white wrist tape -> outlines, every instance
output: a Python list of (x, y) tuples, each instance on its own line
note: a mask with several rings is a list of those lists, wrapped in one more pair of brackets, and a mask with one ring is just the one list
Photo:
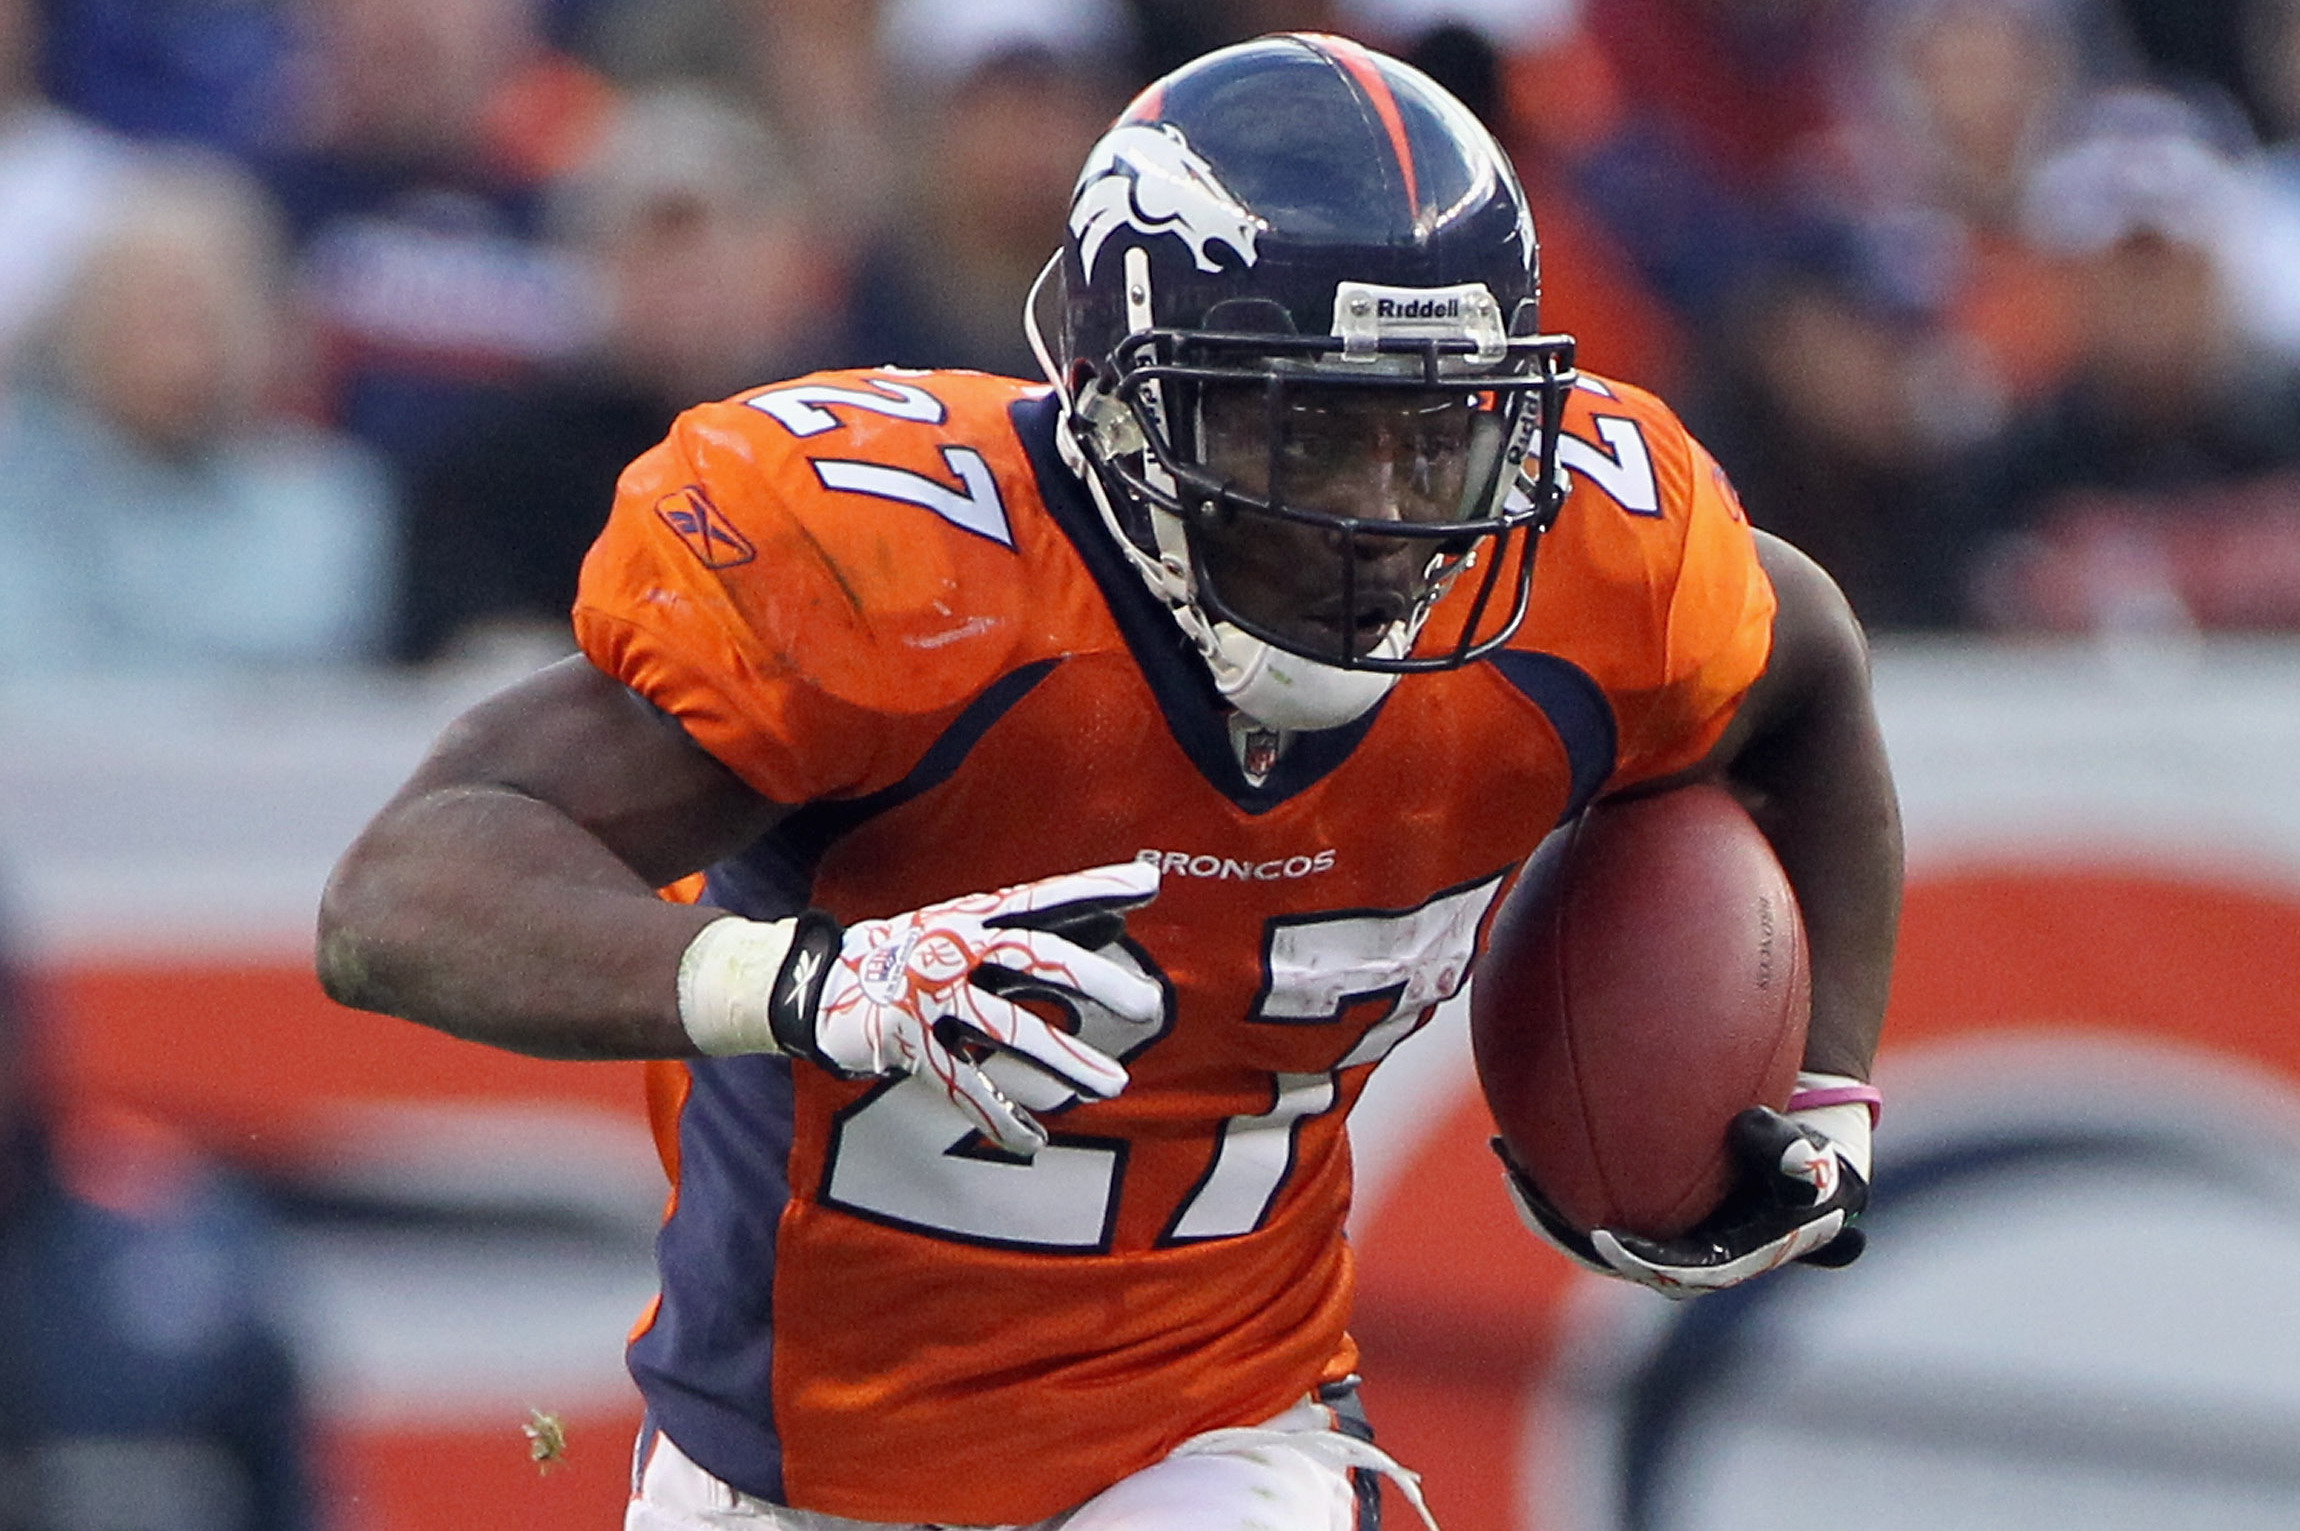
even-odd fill
[(1847, 1076), (1800, 1072), (1789, 1105), (1789, 1114), (1820, 1129), (1837, 1147), (1841, 1157), (1866, 1180), (1870, 1175), (1872, 1128), (1882, 1098), (1872, 1086)]
[(770, 1024), (770, 1000), (793, 942), (797, 921), (761, 922), (728, 915), (704, 927), (693, 939), (681, 958), (677, 981), (678, 1007), (682, 1025), (701, 1053), (714, 1056), (781, 1052)]

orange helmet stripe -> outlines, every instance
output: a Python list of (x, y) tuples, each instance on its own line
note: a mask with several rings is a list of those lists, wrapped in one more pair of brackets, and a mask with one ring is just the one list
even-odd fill
[(1324, 34), (1304, 34), (1304, 41), (1324, 52), (1351, 76), (1366, 97), (1388, 135), (1402, 174), (1409, 207), (1419, 210), (1418, 182), (1413, 154), (1397, 100), (1375, 59), (1362, 47), (1348, 39)]

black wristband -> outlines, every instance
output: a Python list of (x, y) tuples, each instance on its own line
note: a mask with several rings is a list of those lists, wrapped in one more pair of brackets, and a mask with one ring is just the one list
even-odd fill
[(768, 1004), (769, 1027), (781, 1052), (819, 1063), (823, 1061), (814, 1037), (821, 996), (840, 949), (844, 930), (836, 919), (821, 910), (809, 909), (794, 917), (791, 945), (773, 985)]

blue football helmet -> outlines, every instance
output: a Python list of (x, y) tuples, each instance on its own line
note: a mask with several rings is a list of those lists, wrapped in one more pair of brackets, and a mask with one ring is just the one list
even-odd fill
[[(1276, 728), (1329, 728), (1365, 712), (1400, 674), (1463, 666), (1507, 642), (1528, 608), (1536, 542), (1564, 497), (1556, 460), (1558, 425), (1573, 377), (1571, 339), (1538, 333), (1538, 253), (1531, 214), (1508, 158), (1466, 107), (1417, 70), (1342, 38), (1290, 33), (1220, 49), (1144, 90), (1091, 151), (1077, 184), (1065, 243), (1032, 295), (1028, 327), (1067, 408), (1064, 449), (1139, 571), (1203, 653), (1225, 698)], [(1041, 338), (1060, 305), (1056, 345)]]

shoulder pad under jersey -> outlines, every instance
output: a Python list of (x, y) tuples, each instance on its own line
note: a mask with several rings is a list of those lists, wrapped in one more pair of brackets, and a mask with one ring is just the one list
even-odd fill
[(1572, 477), (1569, 496), (1537, 559), (1533, 605), (1521, 641), (1568, 659), (1600, 683), (1616, 712), (1623, 779), (1661, 774), (1690, 764), (1704, 752), (1769, 657), (1773, 594), (1757, 556), (1754, 533), (1722, 469), (1661, 400), (1643, 389), (1585, 375), (1569, 401), (1559, 448), (1560, 467)]
[(1032, 637), (1033, 567), (1044, 560), (1048, 536), (1029, 462), (1007, 411), (1029, 386), (981, 374), (881, 370), (815, 374), (686, 411), (666, 439), (623, 474), (610, 523), (586, 564), (581, 605), (596, 621), (644, 627), (658, 647), (689, 646), (691, 663), (731, 665), (767, 681), (797, 682), (869, 711), (918, 714), (952, 707), (995, 676)]

